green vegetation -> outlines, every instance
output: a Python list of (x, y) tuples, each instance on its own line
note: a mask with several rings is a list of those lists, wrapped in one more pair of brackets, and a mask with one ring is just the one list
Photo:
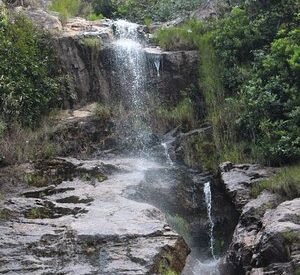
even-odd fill
[(276, 193), (288, 199), (292, 199), (300, 196), (300, 165), (290, 166), (291, 167), (282, 168), (281, 171), (272, 177), (266, 180), (262, 181), (258, 183), (252, 188), (251, 192), (253, 196), (258, 196), (262, 190), (267, 190)]
[(9, 210), (5, 208), (1, 209), (0, 210), (0, 220), (7, 220), (12, 216), (12, 212)]
[(221, 18), (203, 23), (188, 22), (179, 27), (161, 30), (155, 35), (161, 46), (171, 50), (174, 43), (178, 43), (179, 47), (198, 48), (200, 56), (200, 79), (199, 83), (206, 102), (207, 121), (213, 126), (214, 141), (219, 160), (244, 161), (254, 161), (272, 165), (282, 165), (299, 161), (300, 157), (300, 96), (299, 92), (300, 88), (300, 52), (299, 11), (299, 1), (289, 0), (287, 2), (277, 1), (261, 4), (261, 1), (241, 1), (240, 7), (235, 7)]
[(158, 268), (158, 274), (163, 275), (178, 275), (179, 273), (173, 270), (170, 265), (171, 265), (174, 257), (167, 252), (162, 256), (162, 260), (161, 258)]
[(194, 107), (192, 102), (190, 98), (188, 97), (184, 97), (178, 104), (172, 108), (163, 107), (159, 107), (156, 111), (156, 115), (157, 119), (161, 121), (161, 123), (165, 124), (166, 125), (170, 127), (168, 128), (173, 128), (177, 126), (182, 126), (184, 131), (192, 128), (195, 125), (196, 121), (194, 113)]
[(202, 4), (204, 0), (184, 0), (186, 1), (178, 0), (122, 0), (124, 1), (114, 0), (116, 1), (110, 0), (111, 8), (114, 9), (113, 14), (118, 17), (123, 17), (128, 19), (132, 21), (143, 23), (145, 18), (150, 19), (153, 21), (166, 21), (177, 18), (177, 17), (186, 15), (190, 12), (194, 10)]
[(187, 150), (186, 148), (187, 154), (185, 162), (189, 165), (194, 166), (196, 164), (200, 164), (202, 169), (207, 170), (213, 172), (217, 171), (218, 160), (217, 156), (218, 156), (214, 142), (212, 140), (211, 135), (207, 135), (204, 133), (200, 135), (199, 134), (189, 139), (187, 145)]
[(96, 51), (99, 51), (101, 48), (101, 42), (99, 38), (97, 37), (85, 37), (82, 39), (82, 43), (85, 47), (90, 48)]
[(37, 125), (43, 115), (50, 111), (51, 104), (55, 103), (58, 93), (62, 89), (61, 80), (56, 69), (55, 57), (49, 45), (49, 38), (47, 34), (37, 30), (26, 18), (19, 16), (15, 16), (13, 22), (9, 22), (6, 12), (2, 7), (2, 14), (0, 11), (0, 75), (1, 79), (0, 86), (0, 114), (1, 128), (3, 132), (3, 122), (7, 127), (14, 121), (18, 121), (23, 125), (33, 127)]
[(98, 102), (93, 110), (93, 114), (98, 118), (103, 121), (109, 121), (111, 119), (112, 115), (110, 107), (104, 105)]
[(87, 15), (86, 19), (90, 21), (94, 21), (103, 19), (105, 17), (101, 14), (92, 13), (88, 15)]
[(50, 210), (44, 207), (35, 207), (31, 209), (26, 213), (25, 214), (25, 218), (30, 219), (45, 219), (50, 217), (51, 215)]
[(66, 22), (69, 17), (80, 16), (85, 17), (89, 20), (96, 20), (104, 18), (125, 18), (131, 21), (141, 23), (148, 25), (153, 21), (166, 21), (174, 19), (179, 16), (183, 16), (187, 15), (192, 11), (199, 7), (203, 2), (203, 0), (165, 0), (161, 1), (157, 0), (93, 0), (89, 1), (85, 0), (54, 0), (50, 6), (50, 10), (58, 12), (60, 15), (62, 22)]
[(11, 124), (8, 130), (7, 129), (1, 138), (0, 146), (0, 160), (2, 157), (2, 162), (7, 164), (20, 163), (38, 159), (43, 158), (49, 158), (55, 155), (60, 149), (60, 147), (52, 141), (50, 137), (54, 130), (53, 129), (49, 122), (45, 122), (38, 128), (33, 130), (33, 129), (26, 127), (22, 127), (20, 124), (16, 123)]
[(49, 180), (44, 176), (39, 174), (33, 173), (29, 173), (25, 175), (25, 180), (28, 185), (36, 187), (44, 187), (49, 185)]
[(57, 148), (49, 139), (47, 134), (52, 132), (52, 126), (44, 119), (49, 113), (54, 106), (58, 106), (63, 95), (66, 91), (66, 79), (64, 75), (57, 70), (57, 66), (56, 57), (49, 42), (49, 35), (33, 26), (31, 22), (22, 16), (10, 13), (1, 5), (0, 10), (0, 118), (0, 160), (1, 164), (6, 164), (27, 161), (42, 157), (50, 157), (56, 152)]
[(155, 39), (159, 46), (167, 50), (192, 50), (198, 48), (198, 44), (199, 36), (205, 32), (205, 27), (201, 21), (191, 20), (186, 22), (182, 25), (178, 27), (163, 28), (159, 30), (155, 33)]
[(289, 245), (293, 245), (292, 244), (300, 242), (300, 235), (298, 231), (293, 231), (289, 230), (291, 231), (282, 232), (284, 233), (282, 234), (284, 238)]
[(62, 23), (65, 23), (69, 17), (79, 16), (82, 5), (82, 1), (80, 0), (54, 0), (49, 7), (50, 10), (54, 11), (59, 13)]
[[(94, 1), (76, 0), (54, 0), (49, 7), (50, 10), (54, 11), (59, 13), (60, 19), (63, 24), (67, 22), (67, 20), (71, 17), (79, 16), (84, 17), (89, 20), (92, 21), (99, 20), (104, 18), (104, 15), (100, 12), (105, 10), (101, 9), (102, 6), (98, 6), (99, 1), (95, 0)], [(105, 16), (110, 17), (107, 13)]]
[(183, 218), (177, 214), (175, 216), (169, 215), (166, 216), (167, 220), (171, 227), (180, 235), (185, 239), (185, 241), (189, 243), (191, 240), (190, 241), (189, 229), (187, 221)]

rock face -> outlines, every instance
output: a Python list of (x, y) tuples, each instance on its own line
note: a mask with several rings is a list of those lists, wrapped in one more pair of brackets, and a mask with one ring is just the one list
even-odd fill
[(19, 13), (20, 13), (24, 14), (34, 22), (37, 26), (42, 28), (53, 33), (57, 32), (62, 31), (62, 25), (60, 21), (56, 15), (55, 14), (51, 14), (40, 8), (39, 9), (33, 8), (29, 8), (17, 7), (15, 10)]
[(226, 191), (231, 197), (237, 208), (241, 213), (238, 224), (235, 230), (231, 244), (226, 254), (224, 261), (224, 274), (292, 274), (300, 267), (300, 199), (296, 199), (291, 201), (285, 201), (277, 195), (264, 191), (255, 199), (251, 199), (250, 194), (250, 187), (260, 179), (272, 174), (274, 169), (265, 168), (254, 165), (234, 165), (230, 163), (221, 164), (222, 178)]
[[(183, 269), (189, 250), (182, 238), (171, 230), (166, 224), (163, 214), (156, 208), (147, 204), (130, 200), (123, 195), (126, 188), (132, 187), (138, 184), (143, 177), (146, 170), (155, 168), (157, 164), (139, 159), (118, 159), (102, 161), (81, 161), (74, 159), (63, 159), (55, 165), (46, 164), (55, 175), (56, 167), (67, 168), (62, 170), (65, 176), (67, 170), (73, 172), (68, 180), (64, 179), (59, 183), (45, 187), (32, 189), (1, 203), (0, 274), (12, 273), (17, 274), (148, 274), (162, 273), (165, 269), (179, 272)], [(96, 177), (95, 170), (99, 173), (106, 174), (108, 179)]]
[(226, 199), (218, 188), (216, 183), (213, 177), (206, 173), (201, 173), (196, 170), (192, 171), (183, 167), (179, 168), (175, 166), (168, 168), (159, 168), (146, 172), (144, 179), (135, 190), (130, 189), (127, 191), (130, 197), (139, 201), (145, 201), (157, 207), (165, 213), (167, 213), (168, 222), (183, 236), (187, 242), (198, 254), (205, 258), (211, 258), (209, 229), (210, 225), (207, 213), (207, 207), (205, 199), (204, 187), (205, 183), (210, 182), (214, 198), (212, 207), (214, 224), (215, 249), (215, 253), (220, 254), (229, 246), (230, 238), (236, 224), (236, 214), (232, 206)]
[[(88, 102), (99, 101), (113, 105), (122, 101), (124, 97), (121, 93), (121, 88), (115, 85), (116, 71), (116, 66), (119, 64), (114, 64), (115, 55), (114, 50), (114, 22), (110, 20), (102, 20), (94, 23), (80, 19), (71, 19), (65, 26), (63, 30), (55, 39), (55, 44), (63, 71), (69, 73), (72, 78), (72, 84), (74, 91), (75, 98), (71, 104), (81, 105)], [(176, 104), (182, 98), (181, 91), (191, 87), (191, 86), (198, 87), (198, 53), (194, 51), (166, 52), (145, 48), (145, 55), (148, 61), (148, 65), (146, 79), (148, 92), (152, 99), (155, 103), (162, 102)], [(199, 96), (197, 102), (202, 100)], [(159, 73), (156, 66), (158, 66)]]
[(252, 186), (259, 181), (272, 175), (275, 171), (274, 169), (266, 168), (258, 165), (254, 165), (246, 164), (235, 165), (229, 162), (226, 162), (220, 165), (220, 170), (223, 183), (227, 193), (228, 193), (236, 207), (238, 211), (242, 211), (243, 206), (250, 201), (250, 191)]

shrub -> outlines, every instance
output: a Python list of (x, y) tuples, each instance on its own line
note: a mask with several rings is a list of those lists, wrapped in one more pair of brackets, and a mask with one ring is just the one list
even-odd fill
[(0, 23), (2, 18), (2, 24), (0, 24), (0, 74), (1, 78), (0, 85), (0, 107), (1, 119), (8, 125), (15, 121), (19, 121), (23, 125), (34, 127), (37, 126), (42, 116), (48, 112), (50, 108), (57, 100), (58, 94), (62, 89), (58, 75), (55, 56), (49, 43), (49, 35), (35, 28), (30, 21), (21, 16), (15, 16), (12, 23), (3, 19), (0, 14)]
[(92, 13), (88, 15), (87, 15), (86, 19), (90, 21), (94, 21), (103, 19), (105, 17), (101, 14)]
[(192, 128), (196, 123), (196, 121), (194, 113), (194, 107), (192, 102), (190, 98), (186, 97), (186, 98), (182, 99), (177, 105), (172, 108), (160, 107), (156, 110), (156, 116), (158, 120), (162, 120), (167, 127), (168, 128), (173, 128), (177, 126), (182, 126), (184, 131), (186, 131)]
[(115, 14), (119, 17), (124, 17), (132, 21), (143, 23), (144, 18), (150, 18), (154, 21), (166, 21), (177, 18), (180, 16), (185, 16), (198, 7), (203, 3), (203, 0), (184, 0), (186, 1), (178, 0), (164, 0), (160, 1), (154, 0), (125, 0), (123, 1), (111, 1), (115, 3), (116, 10)]
[(106, 121), (110, 120), (112, 117), (112, 116), (111, 112), (110, 107), (104, 105), (98, 102), (93, 110), (93, 114), (98, 118), (101, 120)]
[(296, 198), (300, 196), (300, 165), (297, 165), (284, 168), (274, 176), (266, 180), (264, 180), (258, 183), (252, 188), (251, 193), (253, 196), (257, 196), (264, 190), (268, 190), (272, 192), (276, 193), (288, 199)]
[(49, 125), (48, 122), (44, 122), (41, 127), (35, 130), (28, 128), (23, 127), (19, 124), (15, 123), (8, 128), (1, 138), (0, 147), (0, 153), (3, 157), (3, 161), (7, 164), (21, 163), (42, 158), (48, 158), (53, 156), (58, 153), (59, 146), (50, 141), (49, 134), (53, 131), (52, 126)]
[(111, 18), (113, 17), (115, 13), (117, 8), (116, 1), (112, 0), (93, 0), (92, 2), (92, 6), (94, 10), (95, 14), (105, 16), (103, 17)]
[(155, 38), (156, 42), (160, 45), (160, 47), (166, 50), (190, 50), (197, 49), (197, 41), (199, 37), (205, 30), (204, 24), (195, 20), (191, 20), (179, 27), (175, 27), (165, 28), (158, 30), (155, 34)]
[(100, 37), (85, 37), (81, 40), (84, 46), (93, 50), (98, 51), (101, 49), (101, 42), (99, 38)]

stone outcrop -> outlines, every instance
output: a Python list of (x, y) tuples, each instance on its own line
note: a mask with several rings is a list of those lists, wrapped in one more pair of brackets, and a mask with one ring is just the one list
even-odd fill
[(210, 241), (209, 229), (210, 223), (207, 214), (207, 207), (205, 199), (204, 188), (205, 183), (210, 182), (214, 198), (212, 209), (215, 226), (214, 229), (214, 235), (216, 242), (215, 253), (221, 253), (229, 246), (230, 238), (236, 224), (236, 214), (233, 207), (226, 199), (218, 188), (214, 179), (210, 174), (184, 168), (171, 167), (169, 168), (160, 168), (146, 172), (144, 179), (135, 190), (129, 189), (127, 192), (131, 198), (140, 201), (145, 201), (157, 207), (168, 214), (168, 220), (173, 227), (183, 236), (189, 245), (195, 249), (204, 257), (211, 257), (211, 252), (209, 248), (209, 239)]
[(31, 20), (35, 23), (34, 24), (41, 28), (51, 32), (51, 33), (55, 33), (61, 31), (62, 31), (62, 25), (60, 20), (59, 19), (57, 14), (53, 13), (49, 13), (44, 10), (45, 9), (39, 8), (25, 8), (20, 6), (14, 9), (18, 13), (26, 15)]
[[(145, 203), (132, 201), (123, 195), (125, 190), (138, 184), (146, 170), (155, 168), (156, 164), (144, 160), (116, 158), (112, 160), (81, 161), (74, 159), (63, 159), (46, 165), (54, 175), (58, 170), (67, 175), (66, 171), (73, 172), (71, 177), (46, 187), (33, 188), (1, 202), (0, 221), (1, 234), (0, 241), (0, 274), (11, 272), (15, 274), (136, 274), (155, 274), (170, 270), (180, 273), (184, 266), (189, 250), (183, 239), (169, 228), (162, 213), (156, 208)], [(96, 170), (102, 173), (107, 172), (107, 179), (103, 178), (99, 179), (95, 174)], [(34, 169), (43, 169), (39, 166)]]
[(262, 179), (274, 173), (273, 169), (261, 167), (256, 165), (234, 165), (231, 163), (225, 163), (221, 165), (221, 175), (225, 189), (241, 214), (238, 223), (234, 232), (233, 239), (224, 259), (223, 272), (225, 274), (294, 274), (295, 270), (299, 270), (300, 264), (300, 199), (282, 202), (284, 200), (279, 195), (273, 194), (267, 191), (263, 191), (256, 199), (250, 197), (250, 189), (253, 184)]
[[(114, 34), (114, 21), (106, 19), (92, 22), (81, 18), (74, 18), (70, 19), (62, 26), (56, 13), (48, 13), (40, 9), (22, 8), (17, 8), (31, 18), (35, 24), (53, 33), (53, 40), (59, 59), (60, 66), (63, 73), (68, 74), (70, 91), (65, 100), (65, 107), (81, 106), (90, 102), (99, 101), (112, 104), (122, 102), (121, 88), (115, 85), (116, 71), (114, 60), (115, 59), (114, 48), (115, 35)], [(148, 92), (156, 103), (161, 102), (176, 105), (182, 97), (181, 91), (191, 87), (198, 88), (198, 55), (197, 51), (164, 52), (156, 48), (145, 48), (145, 54), (148, 61), (148, 72), (146, 78)], [(155, 62), (158, 57), (159, 63), (159, 77)], [(198, 103), (203, 100), (198, 96), (195, 99)], [(148, 36), (144, 32), (143, 36)]]
[(236, 207), (237, 210), (241, 212), (243, 207), (249, 202), (251, 198), (250, 195), (251, 187), (258, 182), (274, 174), (276, 170), (269, 168), (265, 168), (259, 165), (244, 164), (236, 165), (229, 162), (226, 162), (220, 165), (220, 171), (223, 183), (227, 193), (228, 193)]
[(97, 115), (97, 104), (90, 104), (78, 109), (61, 111), (57, 116), (57, 119), (54, 120), (55, 126), (54, 130), (50, 134), (50, 139), (59, 149), (59, 156), (65, 156), (86, 157), (101, 150), (103, 151), (108, 150), (117, 149), (116, 142), (117, 138), (114, 133), (114, 124), (108, 110), (106, 116)]

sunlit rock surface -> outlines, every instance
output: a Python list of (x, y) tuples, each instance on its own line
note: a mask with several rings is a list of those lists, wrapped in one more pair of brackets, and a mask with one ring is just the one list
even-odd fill
[[(65, 164), (82, 172), (56, 186), (50, 186), (29, 190), (6, 201), (1, 202), (0, 273), (5, 274), (12, 272), (16, 274), (154, 274), (164, 265), (180, 272), (183, 268), (189, 250), (182, 238), (171, 230), (167, 225), (163, 214), (156, 208), (147, 204), (130, 200), (123, 195), (126, 188), (135, 186), (143, 179), (145, 170), (156, 168), (158, 164), (141, 159), (118, 158), (113, 160), (82, 161), (74, 159), (64, 159)], [(108, 173), (108, 180), (103, 180), (92, 176), (95, 169)]]

